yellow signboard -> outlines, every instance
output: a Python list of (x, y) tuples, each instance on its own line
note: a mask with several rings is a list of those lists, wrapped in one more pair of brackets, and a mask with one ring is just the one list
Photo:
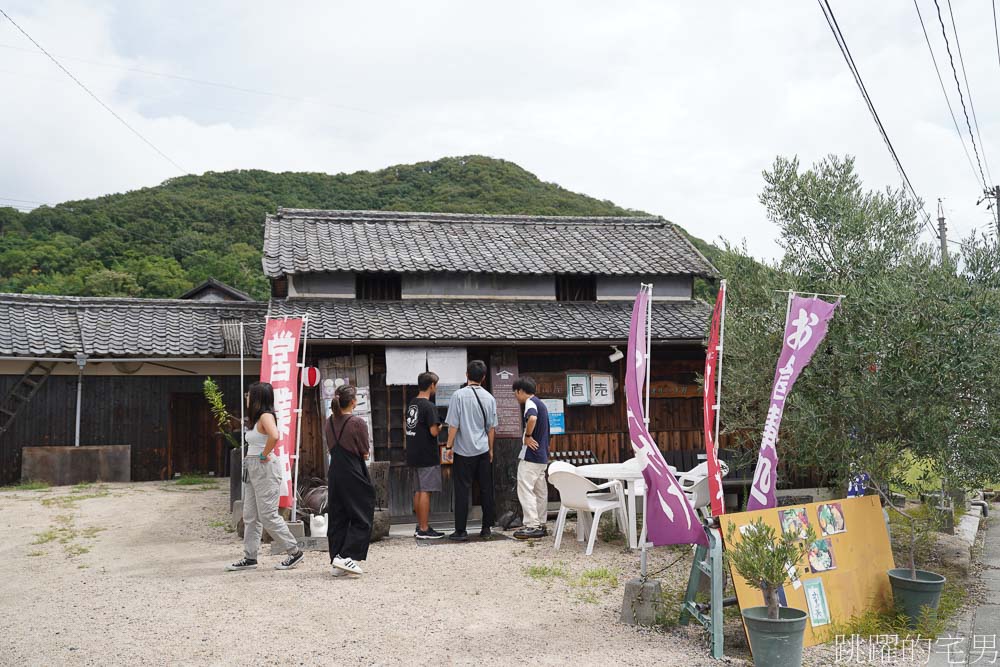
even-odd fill
[[(884, 608), (892, 603), (887, 571), (895, 567), (882, 509), (876, 495), (724, 515), (720, 516), (722, 535), (727, 536), (729, 524), (737, 527), (733, 542), (739, 543), (741, 528), (760, 518), (777, 531), (801, 531), (806, 523), (813, 526), (817, 539), (798, 567), (798, 580), (783, 586), (783, 594), (788, 606), (806, 611), (809, 617), (804, 636), (804, 646), (810, 646), (834, 639), (830, 631), (834, 624), (845, 622), (873, 607)], [(752, 588), (734, 571), (734, 583), (740, 607), (744, 609), (764, 605), (762, 592)]]

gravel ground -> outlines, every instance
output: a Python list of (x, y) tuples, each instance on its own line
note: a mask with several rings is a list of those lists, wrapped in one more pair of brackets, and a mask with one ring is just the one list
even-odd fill
[[(0, 555), (10, 567), (0, 597), (3, 631), (0, 640), (0, 664), (36, 665), (179, 664), (385, 665), (442, 664), (465, 665), (642, 663), (668, 665), (748, 664), (741, 624), (734, 617), (726, 624), (727, 658), (721, 662), (709, 660), (706, 640), (700, 628), (638, 629), (617, 623), (625, 581), (638, 574), (638, 557), (617, 544), (600, 543), (589, 558), (568, 531), (560, 552), (552, 551), (552, 537), (531, 544), (511, 540), (418, 547), (411, 538), (393, 538), (373, 545), (362, 577), (332, 578), (326, 553), (311, 552), (295, 571), (273, 571), (277, 559), (265, 545), (257, 571), (226, 573), (221, 568), (241, 555), (241, 542), (228, 526), (224, 485), (178, 486), (172, 483), (154, 482), (0, 492)], [(682, 551), (659, 549), (651, 551), (650, 571), (683, 559), (660, 577), (664, 590), (682, 594), (691, 562)], [(830, 652), (818, 648), (807, 651), (809, 664), (832, 664)]]

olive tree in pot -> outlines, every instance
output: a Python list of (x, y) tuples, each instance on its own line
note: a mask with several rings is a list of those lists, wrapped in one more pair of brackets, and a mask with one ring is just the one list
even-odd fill
[(803, 635), (807, 619), (807, 611), (786, 607), (778, 607), (778, 589), (798, 574), (798, 564), (808, 551), (808, 547), (816, 538), (813, 528), (809, 526), (804, 535), (786, 531), (778, 538), (775, 529), (759, 518), (738, 532), (731, 523), (727, 532), (725, 557), (730, 566), (754, 588), (762, 590), (765, 606), (743, 609), (742, 614), (747, 628), (755, 663), (780, 667), (801, 665)]
[(908, 567), (891, 569), (887, 572), (897, 609), (906, 616), (911, 627), (916, 627), (922, 616), (930, 620), (936, 619), (939, 602), (946, 580), (944, 576), (933, 572), (917, 569), (915, 565), (917, 546), (920, 535), (931, 528), (930, 520), (915, 516), (893, 502), (877, 483), (869, 487), (878, 492), (887, 506), (906, 520), (909, 528), (908, 543)]

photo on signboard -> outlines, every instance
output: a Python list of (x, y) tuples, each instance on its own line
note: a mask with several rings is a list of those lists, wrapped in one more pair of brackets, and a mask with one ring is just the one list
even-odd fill
[(830, 613), (822, 580), (818, 578), (815, 578), (804, 581), (804, 589), (809, 615), (811, 626), (816, 627), (826, 625), (831, 622)]
[(809, 520), (805, 508), (790, 508), (779, 511), (780, 522), (783, 533), (793, 533), (800, 539), (807, 537), (807, 530), (809, 526)]
[(817, 512), (818, 522), (822, 535), (831, 535), (846, 532), (846, 526), (843, 511), (839, 502), (819, 505)]
[(822, 572), (832, 570), (836, 568), (836, 563), (831, 542), (829, 538), (824, 538), (813, 542), (810, 546), (808, 553), (808, 559), (809, 565), (813, 572)]

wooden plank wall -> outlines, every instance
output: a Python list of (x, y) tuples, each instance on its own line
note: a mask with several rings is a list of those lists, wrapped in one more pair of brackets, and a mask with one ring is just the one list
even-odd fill
[[(84, 376), (81, 428), (83, 444), (106, 445), (132, 445), (132, 480), (139, 481), (162, 479), (167, 475), (167, 453), (170, 417), (169, 408), (170, 396), (174, 393), (198, 393), (202, 391), (203, 375), (184, 376)], [(73, 445), (74, 439), (77, 380), (75, 376), (50, 376), (28, 406), (19, 413), (10, 430), (0, 436), (0, 484), (12, 484), (20, 478), (22, 447), (40, 445)], [(232, 412), (239, 413), (239, 378), (235, 376), (216, 377)], [(0, 394), (4, 394), (19, 381), (20, 376), (0, 375)], [(247, 384), (257, 379), (247, 377)]]

